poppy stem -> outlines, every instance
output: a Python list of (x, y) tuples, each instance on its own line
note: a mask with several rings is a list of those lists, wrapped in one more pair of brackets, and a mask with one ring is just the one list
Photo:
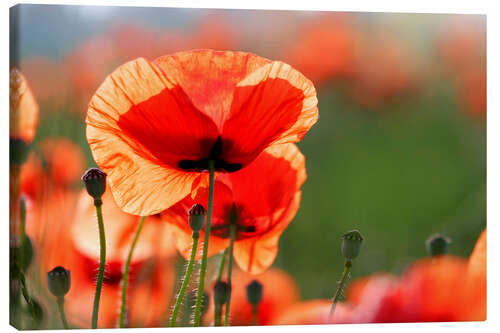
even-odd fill
[(226, 259), (227, 254), (228, 250), (227, 247), (223, 252), (221, 260), (217, 277), (217, 281), (219, 281), (223, 278), (222, 277), (224, 271)]
[(232, 269), (233, 257), (233, 253), (234, 243), (236, 236), (236, 232), (237, 228), (236, 224), (231, 224), (230, 227), (230, 243), (228, 255), (229, 256), (228, 260), (227, 279), (227, 283), (229, 287), (229, 292), (225, 310), (224, 325), (224, 326), (228, 326), (229, 322), (230, 305), (231, 295), (231, 291), (232, 287), (231, 282)]
[(252, 323), (255, 327), (258, 323), (258, 304), (256, 305), (252, 305)]
[(199, 232), (193, 232), (192, 239), (193, 237), (193, 244), (190, 258), (181, 287), (177, 296), (176, 300), (170, 320), (169, 325), (171, 327), (175, 327), (176, 325), (178, 314), (181, 307), (182, 302), (190, 280), (195, 260), (197, 248), (199, 237)]
[[(223, 253), (221, 259), (218, 273), (216, 281), (217, 282), (221, 281), (225, 266), (225, 265), (228, 249), (226, 248)], [(214, 315), (214, 326), (221, 326), (221, 324), (222, 306), (215, 306)]]
[(58, 309), (60, 314), (61, 320), (63, 324), (64, 329), (69, 329), (68, 323), (66, 317), (64, 309), (64, 297), (58, 297), (57, 300)]
[(209, 178), (209, 193), (208, 202), (206, 223), (204, 240), (203, 247), (203, 252), (201, 262), (199, 281), (197, 296), (194, 313), (194, 327), (200, 326), (201, 316), (201, 310), (203, 298), (204, 287), (207, 264), (207, 258), (208, 248), (211, 226), (211, 221), (213, 205), (214, 190), (215, 172), (215, 160), (208, 160)]
[(130, 248), (127, 259), (125, 264), (124, 269), (122, 280), (121, 297), (121, 306), (119, 322), (119, 328), (125, 328), (126, 304), (127, 290), (127, 286), (129, 278), (129, 270), (132, 257), (134, 250), (140, 234), (143, 227), (144, 221), (146, 220), (146, 216), (141, 216), (138, 227)]
[(97, 217), (99, 230), (100, 246), (100, 261), (98, 274), (97, 279), (95, 295), (94, 300), (92, 318), (92, 328), (95, 329), (97, 328), (99, 305), (102, 287), (103, 283), (105, 266), (106, 256), (106, 244), (104, 226), (102, 212), (102, 199), (94, 199), (94, 204), (96, 208)]
[(338, 283), (338, 285), (336, 291), (332, 300), (332, 305), (330, 310), (329, 317), (328, 321), (330, 322), (333, 318), (334, 313), (335, 311), (336, 305), (341, 296), (349, 275), (350, 270), (352, 266), (352, 260), (346, 258), (344, 266), (344, 270), (341, 279)]

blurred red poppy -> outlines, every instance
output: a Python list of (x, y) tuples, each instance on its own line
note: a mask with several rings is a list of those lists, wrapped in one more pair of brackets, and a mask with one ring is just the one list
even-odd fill
[(21, 186), (21, 191), (24, 195), (33, 200), (41, 200), (41, 195), (43, 191), (50, 191), (57, 187), (69, 189), (74, 186), (79, 185), (82, 171), (85, 167), (86, 162), (83, 152), (79, 146), (70, 140), (65, 138), (52, 138), (41, 141), (38, 145), (40, 151), (31, 153), (26, 162), (21, 168), (20, 180)]
[(309, 23), (305, 23), (300, 29), (297, 37), (291, 44), (289, 49), (285, 49), (283, 53), (283, 58), (313, 80), (314, 83), (321, 84), (333, 79), (349, 75), (353, 70), (358, 34), (352, 23), (352, 19), (350, 15), (342, 14), (323, 14), (319, 17), (315, 17), (313, 21)]
[(350, 321), (359, 323), (374, 322), (430, 322), (486, 320), (486, 238), (484, 232), (469, 261), (448, 255), (424, 259), (416, 262), (399, 278), (388, 275), (380, 274), (359, 280), (353, 283), (349, 289), (347, 297), (348, 301), (354, 308)]
[(101, 169), (107, 173), (110, 185), (119, 206), (127, 212), (138, 215), (150, 215), (160, 212), (182, 199), (200, 184), (204, 184), (208, 178), (208, 159), (214, 160), (216, 172), (234, 172), (247, 166), (269, 145), (300, 141), (318, 118), (317, 101), (314, 87), (310, 81), (288, 65), (278, 61), (271, 61), (248, 53), (227, 51), (197, 50), (160, 57), (153, 62), (140, 58), (122, 65), (105, 80), (90, 102), (87, 117), (87, 138), (95, 160)]
[(286, 308), (272, 320), (271, 325), (309, 325), (328, 324), (349, 323), (350, 308), (344, 304), (341, 303), (337, 304), (333, 318), (329, 320), (330, 311), (332, 304), (331, 300), (325, 299), (316, 299), (296, 303)]
[(10, 109), (9, 114), (10, 132), (9, 134), (11, 139), (18, 139), (22, 140), (26, 143), (30, 143), (33, 139), (35, 135), (38, 122), (38, 105), (30, 88), (24, 76), (15, 68), (10, 71), (10, 79), (9, 84), (10, 90), (9, 101)]
[[(257, 325), (267, 325), (271, 324), (271, 320), (280, 314), (285, 308), (298, 301), (299, 297), (299, 291), (294, 279), (286, 272), (276, 268), (272, 268), (261, 274), (257, 275), (251, 275), (240, 270), (234, 270), (232, 277), (231, 304), (230, 314), (231, 322), (231, 326), (242, 326), (254, 324), (253, 311), (252, 305), (248, 302), (246, 288), (253, 280), (257, 280), (262, 286), (262, 299), (258, 306)], [(211, 302), (210, 308), (205, 316), (205, 321), (209, 323), (213, 321), (213, 302)], [(212, 300), (212, 290), (209, 294)]]
[[(261, 273), (271, 265), (277, 255), (279, 237), (294, 217), (299, 207), (301, 193), (300, 188), (306, 179), (305, 162), (304, 157), (294, 144), (273, 145), (260, 154), (258, 158), (247, 167), (237, 172), (219, 175), (216, 180), (215, 189), (214, 206), (208, 256), (215, 254), (229, 246), (229, 232), (230, 220), (236, 219), (237, 231), (234, 246), (234, 256), (237, 263), (243, 270), (254, 274)], [(193, 199), (190, 194), (162, 214), (165, 219), (174, 229), (177, 246), (183, 256), (188, 258), (192, 247), (191, 231), (187, 218), (187, 211), (194, 203), (200, 203), (206, 207), (208, 197), (207, 190), (204, 186), (196, 193)], [(201, 254), (202, 244), (199, 244), (198, 258)], [(259, 181), (262, 177), (266, 177), (264, 181)]]

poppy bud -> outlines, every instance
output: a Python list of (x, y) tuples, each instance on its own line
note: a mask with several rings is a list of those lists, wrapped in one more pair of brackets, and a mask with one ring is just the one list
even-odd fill
[(96, 200), (100, 200), (105, 191), (106, 187), (106, 173), (97, 168), (91, 168), (85, 172), (81, 179), (84, 183), (88, 194)]
[(448, 249), (448, 245), (452, 242), (449, 238), (444, 236), (440, 234), (433, 234), (427, 239), (426, 243), (426, 247), (429, 254), (429, 255), (434, 256), (446, 254)]
[(262, 292), (263, 288), (262, 284), (257, 281), (258, 280), (254, 280), (249, 284), (248, 284), (246, 289), (247, 293), (247, 298), (250, 304), (254, 305), (252, 306), (257, 306), (260, 302), (262, 298)]
[(223, 281), (217, 281), (214, 287), (214, 302), (215, 306), (220, 306), (224, 305), (227, 301), (229, 297), (230, 293), (230, 288), (229, 284)]
[(51, 271), (47, 273), (47, 283), (49, 291), (56, 297), (62, 297), (69, 291), (71, 284), (71, 272), (60, 266), (57, 266)]
[(199, 233), (199, 232), (203, 227), (204, 226), (206, 213), (204, 207), (200, 204), (195, 204), (189, 209), (188, 214), (188, 218), (189, 224), (194, 233)]
[(353, 230), (348, 232), (342, 236), (342, 245), (341, 250), (344, 257), (349, 260), (355, 259), (359, 254), (361, 247), (362, 243), (364, 239), (360, 232), (357, 230)]

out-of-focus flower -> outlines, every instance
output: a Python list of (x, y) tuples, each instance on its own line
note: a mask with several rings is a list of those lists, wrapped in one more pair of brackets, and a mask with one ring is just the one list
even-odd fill
[(379, 274), (354, 282), (350, 288), (347, 297), (348, 303), (354, 307), (349, 321), (358, 323), (375, 322), (412, 322), (469, 321), (486, 319), (486, 233), (483, 233), (469, 261), (448, 255), (423, 259), (415, 263), (399, 278), (388, 275)]
[(226, 16), (215, 13), (210, 13), (203, 16), (201, 20), (199, 21), (193, 34), (189, 39), (189, 49), (203, 49), (226, 50), (238, 49), (239, 37), (237, 31), (228, 21)]
[(65, 72), (65, 68), (63, 64), (58, 63), (46, 57), (39, 56), (23, 59), (20, 64), (20, 68), (30, 82), (33, 92), (43, 111), (43, 113), (50, 112), (63, 108), (71, 103), (72, 94), (68, 74), (71, 75), (71, 73)]
[[(299, 207), (301, 193), (300, 188), (306, 179), (305, 162), (304, 157), (294, 144), (274, 145), (267, 149), (247, 167), (237, 172), (219, 175), (215, 183), (214, 206), (208, 256), (212, 255), (229, 246), (229, 228), (232, 221), (236, 220), (237, 228), (234, 246), (234, 257), (239, 266), (245, 271), (255, 274), (262, 272), (270, 266), (277, 255), (279, 237), (294, 217)], [(175, 232), (177, 246), (184, 257), (188, 258), (192, 247), (191, 230), (188, 224), (187, 210), (196, 202), (206, 206), (208, 198), (206, 187), (198, 191), (194, 199), (189, 195), (162, 214), (167, 222), (172, 226)], [(265, 175), (265, 181), (257, 181)]]
[(64, 57), (64, 61), (65, 71), (68, 75), (75, 101), (72, 110), (83, 113), (86, 109), (88, 102), (106, 75), (118, 62), (112, 40), (109, 34), (104, 34), (89, 39), (80, 44)]
[(312, 22), (305, 23), (298, 35), (289, 48), (283, 52), (283, 58), (288, 62), (306, 75), (316, 84), (321, 84), (334, 79), (348, 75), (352, 72), (355, 58), (355, 51), (357, 44), (358, 34), (351, 21), (351, 17), (345, 14), (325, 14), (319, 17), (315, 17)]
[(87, 138), (95, 160), (101, 169), (108, 174), (111, 187), (118, 205), (127, 212), (139, 215), (151, 215), (164, 210), (182, 199), (200, 184), (208, 182), (208, 159), (214, 160), (216, 173), (234, 172), (247, 166), (268, 146), (301, 140), (318, 118), (317, 100), (314, 87), (309, 80), (288, 65), (278, 61), (271, 61), (248, 53), (227, 51), (199, 50), (178, 53), (161, 57), (152, 62), (142, 58), (126, 63), (113, 72), (103, 83), (90, 102), (87, 117)]
[[(52, 191), (41, 209), (27, 212), (27, 234), (33, 238), (41, 274), (45, 275), (47, 271), (55, 266), (60, 265), (71, 271), (72, 287), (65, 297), (65, 306), (69, 322), (74, 325), (83, 328), (89, 328), (95, 290), (95, 280), (99, 263), (99, 246), (97, 224), (92, 198), (83, 189), (76, 199), (71, 192)], [(146, 221), (134, 252), (130, 268), (130, 279), (127, 298), (127, 305), (130, 327), (149, 327), (161, 325), (164, 318), (168, 316), (170, 295), (175, 281), (175, 270), (172, 259), (175, 251), (171, 237), (164, 223), (156, 216), (150, 216)], [(99, 327), (107, 328), (116, 327), (118, 320), (121, 301), (121, 281), (123, 266), (138, 224), (139, 217), (126, 214), (117, 207), (109, 190), (103, 196), (103, 212), (107, 245), (107, 262), (100, 308)]]
[(9, 85), (10, 89), (9, 102), (10, 108), (9, 112), (10, 128), (10, 138), (23, 140), (25, 144), (29, 144), (33, 139), (35, 135), (38, 122), (38, 105), (30, 88), (25, 77), (20, 72), (20, 71), (14, 68), (10, 72), (10, 80)]
[(368, 40), (360, 41), (355, 60), (352, 75), (349, 80), (349, 86), (348, 90), (352, 99), (363, 106), (376, 107), (407, 93), (411, 93), (416, 87), (418, 79), (416, 69), (412, 61), (411, 53), (405, 47), (389, 36), (372, 33)]
[(329, 317), (330, 311), (332, 305), (332, 301), (327, 299), (316, 299), (296, 303), (286, 308), (282, 311), (271, 321), (270, 325), (309, 325), (343, 323), (349, 323), (350, 308), (344, 304), (340, 303), (337, 304), (333, 317), (330, 321)]
[[(256, 279), (262, 286), (262, 298), (258, 306), (258, 314), (257, 325), (269, 325), (274, 318), (284, 311), (282, 310), (298, 301), (299, 297), (299, 292), (296, 284), (293, 278), (287, 273), (274, 267), (262, 274), (256, 275), (251, 275), (240, 270), (234, 270), (232, 278), (231, 302), (230, 315), (230, 322), (232, 326), (253, 325), (253, 309), (247, 298), (247, 285)], [(213, 322), (213, 304), (211, 304), (209, 310), (205, 316), (205, 322)], [(209, 293), (213, 293), (212, 289)]]
[(82, 151), (79, 146), (70, 140), (63, 138), (52, 138), (41, 141), (38, 146), (39, 148), (39, 153), (32, 151), (26, 162), (22, 167), (20, 176), (21, 188), (21, 192), (30, 199), (35, 201), (40, 200), (41, 193), (50, 189), (59, 188), (71, 189), (74, 185), (79, 183), (82, 170), (85, 168), (85, 158)]
[(445, 24), (437, 45), (438, 52), (444, 63), (444, 68), (448, 69), (449, 73), (455, 82), (458, 97), (460, 101), (460, 107), (467, 112), (478, 115), (486, 113), (486, 16), (471, 15), (467, 17), (463, 16), (448, 20)]
[(132, 60), (142, 56), (146, 58), (153, 58), (157, 56), (158, 41), (159, 33), (153, 29), (142, 25), (126, 23), (119, 23), (121, 24), (116, 24), (111, 27), (109, 33), (111, 41), (113, 44), (113, 53), (117, 61), (124, 62)]

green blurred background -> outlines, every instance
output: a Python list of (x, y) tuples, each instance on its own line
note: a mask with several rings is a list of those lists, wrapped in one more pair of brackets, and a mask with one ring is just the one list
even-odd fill
[[(410, 262), (426, 256), (424, 241), (430, 235), (439, 231), (452, 239), (451, 254), (468, 257), (477, 238), (486, 225), (486, 110), (470, 111), (464, 99), (477, 85), (472, 84), (463, 90), (457, 68), (449, 65), (450, 59), (439, 55), (439, 44), (455, 31), (447, 28), (463, 21), (478, 29), (479, 46), (485, 36), (485, 18), (480, 16), (453, 15), (344, 13), (328, 16), (326, 20), (340, 24), (348, 19), (348, 28), (356, 31), (357, 40), (371, 42), (381, 32), (407, 52), (403, 63), (410, 68), (413, 83), (404, 89), (392, 91), (375, 103), (363, 103), (365, 90), (353, 96), (352, 90), (360, 85), (356, 75), (334, 72), (329, 77), (316, 81), (321, 119), (298, 145), (306, 157), (308, 178), (304, 186), (301, 206), (296, 217), (281, 237), (279, 253), (274, 265), (290, 272), (298, 282), (303, 298), (330, 298), (342, 271), (343, 259), (340, 253), (341, 234), (356, 227), (366, 236), (361, 255), (355, 262), (352, 274), (353, 278), (382, 271), (400, 274)], [(12, 12), (23, 19), (11, 28), (18, 42), (12, 49), (11, 60), (27, 77), (40, 103), (40, 121), (35, 143), (50, 137), (67, 137), (79, 145), (86, 154), (88, 167), (94, 165), (85, 137), (85, 104), (74, 103), (73, 94), (65, 92), (64, 103), (54, 103), (53, 99), (42, 96), (41, 90), (61, 78), (66, 82), (69, 71), (65, 60), (73, 50), (89, 40), (109, 33), (113, 27), (130, 25), (154, 31), (154, 37), (169, 32), (185, 37), (206, 32), (202, 22), (211, 17), (226, 24), (226, 28), (210, 32), (212, 37), (239, 34), (230, 44), (208, 41), (204, 38), (190, 40), (178, 48), (223, 47), (254, 52), (262, 56), (287, 61), (287, 47), (303, 42), (301, 33), (328, 13), (300, 12), (103, 7), (22, 5)], [(397, 64), (382, 63), (379, 58), (363, 54), (363, 45), (354, 44), (356, 57), (362, 57), (364, 69), (379, 68), (380, 82), (370, 77), (375, 87), (390, 83)], [(125, 36), (125, 42), (133, 52), (107, 63), (89, 96), (114, 68), (129, 58), (142, 55), (141, 34)], [(165, 39), (153, 38), (150, 43), (155, 49), (145, 56), (157, 57), (172, 50)], [(28, 65), (32, 59), (44, 59), (60, 70), (62, 76), (54, 78), (51, 71)], [(471, 72), (486, 76), (484, 48), (473, 61)], [(329, 40), (328, 35), (307, 52), (317, 52), (319, 62), (326, 57), (337, 57), (336, 53), (320, 54)], [(87, 54), (91, 68), (94, 57), (98, 61), (100, 53)], [(457, 38), (465, 53), (471, 50)], [(360, 63), (355, 60), (348, 68), (356, 67)], [(301, 65), (290, 60), (301, 71)]]

